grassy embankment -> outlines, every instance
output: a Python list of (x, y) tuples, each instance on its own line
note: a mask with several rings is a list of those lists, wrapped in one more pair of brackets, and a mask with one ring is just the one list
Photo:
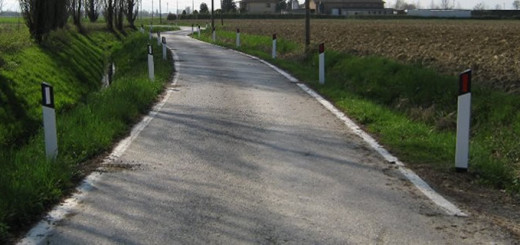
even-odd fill
[[(42, 45), (36, 45), (30, 39), (25, 28), (18, 31), (3, 23), (0, 28), (4, 28), (0, 35), (0, 101), (2, 105), (0, 109), (0, 212), (0, 241), (11, 239), (16, 232), (38, 219), (41, 214), (68, 192), (81, 175), (81, 163), (110, 148), (113, 142), (127, 133), (130, 127), (153, 103), (170, 77), (173, 69), (171, 61), (162, 61), (161, 52), (155, 52), (155, 60), (156, 82), (149, 82), (147, 70), (147, 51), (148, 35), (144, 35), (139, 32), (130, 32), (125, 36), (121, 34), (108, 32), (99, 27), (91, 28), (87, 27), (87, 35), (82, 35), (73, 30), (62, 30), (52, 33)], [(59, 154), (55, 161), (46, 160), (43, 144), (44, 140), (41, 125), (40, 84), (43, 80), (54, 85), (57, 114), (57, 123)], [(101, 89), (101, 79), (108, 61), (114, 61), (116, 68), (114, 81), (110, 87)], [(160, 50), (153, 41), (156, 50)]]
[[(238, 50), (257, 56), (285, 69), (318, 91), (362, 125), (392, 152), (405, 162), (417, 165), (427, 164), (437, 171), (452, 171), (454, 166), (456, 117), (458, 77), (441, 75), (422, 66), (402, 64), (391, 60), (378, 57), (360, 57), (326, 50), (326, 85), (318, 85), (318, 66), (317, 47), (304, 55), (302, 45), (278, 38), (278, 60), (271, 59), (271, 37), (250, 35), (241, 32), (241, 46)], [(497, 91), (492, 91), (484, 87), (472, 86), (473, 100), (471, 125), (470, 174), (483, 183), (515, 193), (520, 193), (520, 105), (520, 96)], [(217, 44), (235, 49), (235, 33), (217, 30)], [(209, 31), (200, 36), (203, 41), (212, 42)]]

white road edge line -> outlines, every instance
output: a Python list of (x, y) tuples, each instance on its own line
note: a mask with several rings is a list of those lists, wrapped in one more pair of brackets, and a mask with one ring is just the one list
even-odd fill
[[(63, 202), (55, 207), (37, 224), (28, 232), (24, 238), (17, 243), (19, 245), (26, 245), (41, 244), (48, 235), (49, 233), (53, 231), (56, 224), (70, 214), (73, 210), (81, 201), (85, 199), (87, 193), (95, 187), (95, 183), (101, 179), (101, 173), (97, 172), (93, 172), (84, 179), (76, 189), (74, 194)], [(103, 160), (103, 164), (105, 164), (115, 160), (122, 156), (122, 155), (141, 132), (159, 112), (169, 98), (173, 91), (168, 89), (163, 99), (153, 107), (151, 111), (137, 124), (132, 129), (130, 135), (118, 143), (109, 156), (108, 156)], [(174, 77), (171, 83), (174, 87), (178, 82), (180, 67), (179, 59), (176, 53), (171, 48), (170, 50), (174, 59)]]
[(396, 165), (401, 173), (418, 189), (435, 204), (445, 211), (447, 215), (461, 217), (465, 217), (469, 216), (456, 206), (434, 190), (423, 180), (411, 170), (405, 167), (404, 163), (390, 153), (371, 136), (365, 132), (352, 120), (328, 101), (316, 92), (304, 84), (294, 77), (283, 70), (260, 58), (232, 49), (228, 49), (237, 53), (259, 61), (265, 64), (288, 79), (291, 83), (296, 83), (301, 89), (314, 98), (327, 109), (335, 115), (339, 119), (350, 129), (357, 135), (363, 139), (366, 143), (384, 158), (388, 162)]

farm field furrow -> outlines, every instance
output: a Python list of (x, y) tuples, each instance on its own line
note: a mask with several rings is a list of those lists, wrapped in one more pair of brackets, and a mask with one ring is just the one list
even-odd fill
[[(474, 80), (482, 85), (516, 93), (520, 93), (520, 36), (520, 21), (460, 20), (319, 20), (312, 19), (311, 24), (311, 42), (315, 47), (318, 43), (325, 42), (327, 48), (358, 55), (371, 55), (382, 56), (404, 62), (425, 65), (445, 74), (454, 75), (468, 68), (473, 69)], [(239, 27), (243, 34), (270, 35), (277, 32), (279, 38), (295, 41), (304, 44), (304, 19), (299, 20), (225, 20), (224, 30), (232, 31)]]

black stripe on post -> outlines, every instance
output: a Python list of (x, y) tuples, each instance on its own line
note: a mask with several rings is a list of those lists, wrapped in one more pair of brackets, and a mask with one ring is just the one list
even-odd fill
[(153, 50), (151, 45), (149, 43), (148, 48), (148, 53), (149, 55), (153, 55)]
[(41, 84), (42, 92), (42, 105), (51, 108), (55, 108), (54, 98), (53, 89), (52, 85), (44, 82)]
[(460, 74), (459, 77), (459, 95), (461, 95), (472, 92), (471, 91), (471, 81), (472, 71), (473, 70), (469, 69)]
[(272, 39), (275, 40), (277, 39), (277, 34), (275, 34), (277, 33), (273, 34)]
[(240, 33), (240, 29), (238, 27), (236, 32), (239, 33)]
[(166, 38), (164, 37), (162, 37), (162, 43), (165, 44), (166, 44)]
[(324, 43), (321, 43), (319, 46), (319, 51), (320, 55), (322, 53), (324, 53)]

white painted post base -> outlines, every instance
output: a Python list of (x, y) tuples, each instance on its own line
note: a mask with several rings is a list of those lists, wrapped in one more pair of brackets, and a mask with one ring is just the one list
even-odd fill
[(153, 54), (148, 54), (148, 65), (149, 77), (150, 81), (154, 81), (154, 65)]
[(165, 41), (164, 41), (162, 45), (162, 48), (163, 60), (167, 60), (167, 49)]
[(458, 97), (457, 128), (456, 151), (455, 162), (455, 166), (457, 171), (467, 171), (468, 167), (469, 155), (469, 141), (470, 131), (471, 97), (471, 93), (466, 93)]
[(324, 53), (320, 53), (319, 56), (319, 82), (320, 84), (324, 84), (325, 82), (325, 55)]
[(273, 38), (272, 47), (272, 58), (275, 59), (276, 59), (276, 54), (277, 42), (276, 37), (274, 40)]
[(45, 150), (47, 158), (51, 159), (55, 159), (58, 153), (57, 135), (56, 126), (56, 120), (55, 109), (44, 106), (42, 107), (43, 113), (44, 134), (45, 140)]
[(214, 43), (216, 40), (216, 33), (215, 29), (213, 29), (212, 34), (212, 39)]
[(157, 45), (160, 46), (161, 46), (161, 39), (160, 32), (157, 32)]
[(240, 32), (237, 32), (236, 35), (236, 46), (237, 48), (240, 47)]
[(199, 24), (197, 29), (198, 35), (199, 39), (200, 38), (201, 32), (201, 28)]

